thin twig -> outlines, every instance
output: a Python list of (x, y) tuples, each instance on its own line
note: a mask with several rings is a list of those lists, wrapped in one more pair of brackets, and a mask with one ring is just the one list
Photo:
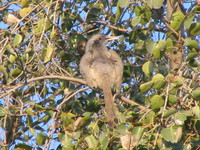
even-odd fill
[(165, 113), (167, 105), (169, 93), (169, 85), (168, 83), (166, 90), (166, 94), (165, 98), (164, 105), (161, 118), (161, 122), (162, 122), (165, 115)]
[(133, 101), (134, 100), (131, 100), (123, 96), (120, 96), (120, 99), (127, 103), (131, 104), (132, 105), (137, 105), (139, 109), (144, 110), (149, 110), (149, 108), (145, 107), (138, 103)]
[(55, 121), (57, 112), (54, 112), (52, 118), (52, 122), (50, 128), (49, 126), (49, 131), (48, 138), (49, 136), (48, 140), (46, 140), (45, 144), (44, 149), (49, 149), (50, 147), (51, 141), (54, 133), (56, 129), (55, 124), (57, 123)]
[(139, 123), (151, 110), (150, 108), (149, 110), (147, 110), (143, 116), (139, 119)]
[[(16, 24), (14, 28), (11, 32), (12, 35), (15, 31), (17, 31), (19, 27), (18, 27), (20, 23), (34, 11), (40, 6), (38, 5), (35, 7), (29, 12)], [(43, 3), (43, 2), (42, 1), (42, 3)]]
[(154, 149), (156, 145), (157, 144), (157, 140), (159, 136), (161, 129), (162, 128), (158, 128), (158, 130), (156, 134), (153, 146)]
[(8, 8), (10, 5), (14, 4), (18, 4), (19, 2), (20, 1), (16, 1), (14, 2), (10, 2), (6, 5), (4, 5), (0, 7), (0, 11), (4, 11), (3, 10)]
[[(3, 61), (2, 55), (3, 55), (5, 50), (7, 50), (5, 48), (9, 40), (9, 38), (7, 36), (5, 39), (1, 41), (1, 42), (4, 41), (5, 41), (5, 42), (0, 52), (0, 63), (4, 62)], [(1, 44), (2, 43), (0, 43), (0, 44)]]
[(178, 33), (165, 21), (163, 21), (167, 28), (178, 38), (180, 38), (183, 42), (184, 40), (184, 38), (180, 37)]
[(131, 32), (133, 31), (125, 29), (117, 27), (116, 27), (112, 25), (110, 25), (104, 22), (101, 22), (91, 21), (88, 23), (95, 23), (104, 25), (111, 28), (112, 29), (117, 30), (123, 32)]
[(106, 25), (106, 26), (111, 28), (112, 29), (117, 30), (123, 32), (133, 32), (130, 30), (124, 29), (110, 25)]
[(65, 103), (71, 98), (77, 94), (82, 91), (84, 91), (88, 89), (89, 89), (89, 87), (86, 87), (82, 88), (74, 92), (73, 92), (65, 97), (63, 101), (57, 106), (57, 110), (59, 111), (64, 103)]

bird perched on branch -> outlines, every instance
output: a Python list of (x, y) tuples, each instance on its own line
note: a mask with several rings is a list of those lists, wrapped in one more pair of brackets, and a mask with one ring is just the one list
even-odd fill
[(90, 87), (99, 88), (103, 90), (105, 101), (105, 108), (107, 116), (108, 123), (110, 127), (113, 127), (115, 122), (117, 122), (117, 118), (115, 113), (116, 111), (116, 107), (114, 103), (112, 92), (112, 89), (115, 88), (117, 93), (119, 94), (122, 81), (123, 69), (123, 63), (121, 59), (118, 54), (114, 51), (113, 50), (109, 50), (106, 46), (107, 42), (109, 41), (118, 39), (118, 38), (114, 36), (110, 36), (106, 35), (97, 34), (92, 36), (89, 40), (86, 45), (86, 50), (80, 62), (80, 70), (82, 74), (85, 78), (87, 83)]

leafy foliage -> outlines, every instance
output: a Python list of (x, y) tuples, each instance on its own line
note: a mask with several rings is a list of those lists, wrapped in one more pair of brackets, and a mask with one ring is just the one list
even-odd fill
[[(198, 0), (194, 2), (187, 0), (181, 3), (175, 0), (140, 0), (136, 1), (124, 0), (105, 1), (81, 0), (72, 1), (56, 0), (39, 0), (35, 1), (27, 0), (14, 1), (10, 0), (6, 1), (1, 0), (0, 15), (1, 26), (0, 31), (0, 105), (1, 149), (56, 149), (69, 150), (76, 149), (99, 150), (114, 149), (196, 149), (200, 149), (200, 99), (199, 74), (200, 70), (199, 43), (200, 26), (199, 19), (200, 6)], [(116, 49), (124, 62), (124, 77), (121, 92), (122, 96), (115, 101), (119, 110), (117, 114), (119, 122), (114, 129), (108, 128), (104, 106), (102, 91), (96, 89), (90, 90), (85, 86), (86, 82), (81, 79), (78, 65), (88, 37), (98, 32), (119, 36), (120, 40), (110, 44), (110, 48)]]

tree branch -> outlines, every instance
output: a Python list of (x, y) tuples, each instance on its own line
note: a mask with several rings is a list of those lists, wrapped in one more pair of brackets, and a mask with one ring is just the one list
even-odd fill
[[(165, 20), (164, 23), (169, 30), (178, 38), (179, 38), (179, 34), (171, 27), (170, 26)], [(184, 42), (184, 40), (181, 36), (181, 40), (183, 40)]]
[(47, 76), (43, 76), (30, 79), (29, 79), (24, 83), (19, 84), (14, 87), (13, 88), (8, 90), (7, 92), (6, 90), (6, 93), (1, 95), (0, 98), (2, 98), (13, 92), (19, 88), (20, 88), (32, 82), (39, 81), (39, 80), (52, 79), (57, 79), (66, 80), (72, 82), (74, 82), (82, 84), (86, 84), (86, 81), (85, 81), (81, 79), (71, 77), (63, 76), (53, 75), (49, 75)]
[(94, 21), (90, 21), (89, 23), (95, 23), (104, 25), (112, 29), (117, 30), (123, 32), (132, 32), (132, 30), (123, 29), (123, 28), (116, 27), (112, 25), (106, 24), (108, 23)]
[(7, 4), (0, 7), (0, 11), (4, 11), (6, 9), (11, 5), (14, 4), (18, 4), (20, 2), (18, 1), (14, 2), (10, 2)]
[[(0, 96), (0, 98), (2, 98), (8, 95), (13, 92), (19, 88), (20, 88), (31, 83), (31, 82), (35, 82), (40, 80), (53, 79), (68, 80), (66, 81), (75, 82), (81, 84), (87, 85), (86, 81), (85, 81), (82, 79), (70, 77), (65, 76), (53, 75), (47, 75), (49, 76), (34, 77), (36, 78), (29, 79), (24, 83), (23, 83), (17, 85), (11, 89), (10, 89)], [(138, 103), (134, 102), (134, 101), (127, 98), (121, 95), (120, 94), (120, 99), (127, 103), (131, 104), (132, 105), (137, 105), (139, 109), (143, 110), (145, 109), (149, 109), (145, 107)], [(73, 94), (71, 95), (74, 96), (74, 94), (77, 94), (77, 92), (76, 92)], [(89, 88), (84, 88), (84, 90), (88, 89)], [(70, 97), (71, 99), (71, 96)]]
[(137, 105), (139, 109), (143, 110), (150, 109), (146, 107), (141, 105), (141, 104), (138, 103), (125, 97), (121, 95), (119, 95), (119, 98), (125, 102), (130, 104), (133, 105)]
[(71, 98), (80, 92), (85, 90), (89, 89), (89, 87), (85, 87), (80, 89), (79, 89), (74, 92), (73, 92), (66, 96), (62, 102), (57, 106), (57, 110), (59, 111), (62, 107), (64, 103), (65, 103)]

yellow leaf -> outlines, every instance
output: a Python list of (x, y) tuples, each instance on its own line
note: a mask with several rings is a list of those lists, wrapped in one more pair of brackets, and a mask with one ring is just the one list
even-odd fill
[(32, 8), (30, 7), (26, 8), (20, 9), (19, 13), (21, 17), (25, 17), (30, 11), (31, 13)]
[(52, 59), (54, 53), (54, 49), (52, 45), (50, 43), (47, 48), (45, 57), (44, 58), (44, 63), (46, 63)]

